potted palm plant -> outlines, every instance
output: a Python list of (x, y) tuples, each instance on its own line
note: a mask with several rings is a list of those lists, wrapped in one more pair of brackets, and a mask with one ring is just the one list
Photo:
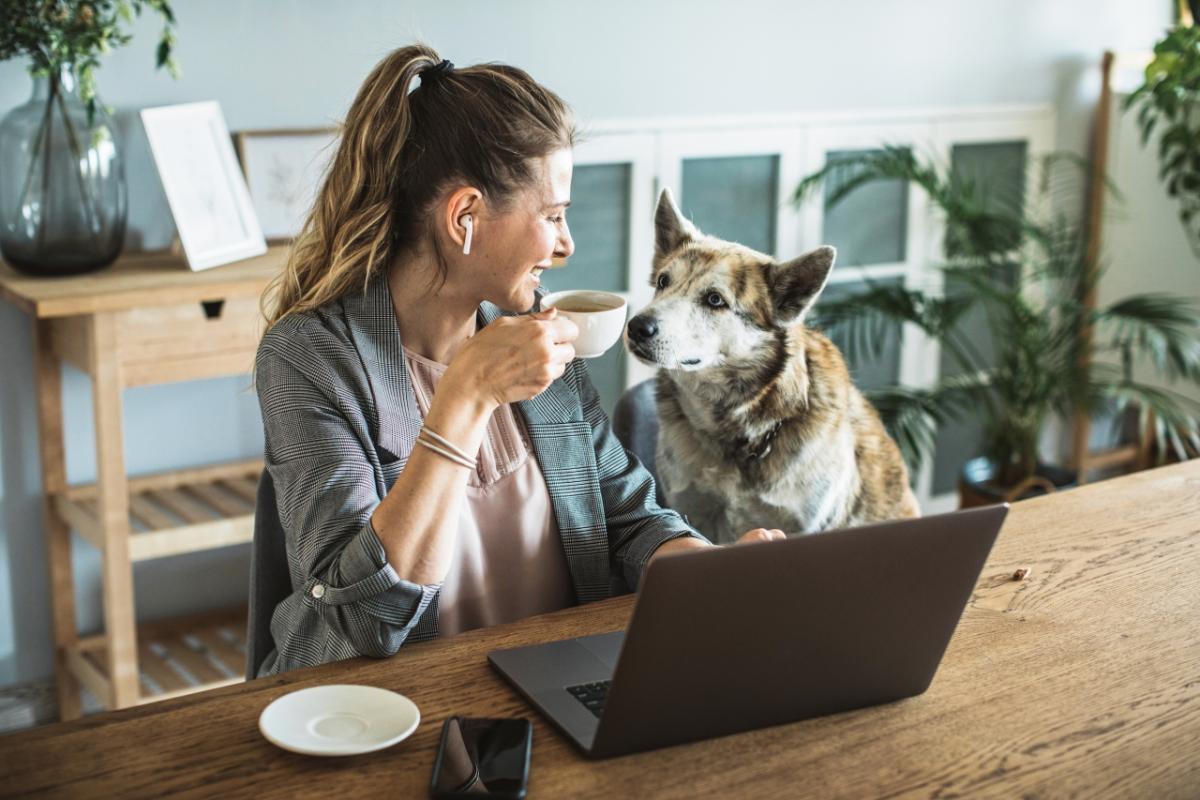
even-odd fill
[[(1129, 296), (1100, 308), (1090, 308), (1083, 300), (1099, 274), (1088, 261), (1082, 231), (1063, 214), (1045, 210), (1046, 203), (1002, 202), (996, 188), (918, 159), (909, 148), (887, 147), (834, 161), (802, 180), (792, 199), (799, 204), (829, 180), (827, 203), (834, 205), (868, 182), (897, 179), (919, 186), (945, 220), (944, 263), (938, 264), (945, 290), (869, 282), (863, 292), (819, 304), (815, 310), (817, 323), (847, 342), (848, 357), (871, 356), (886, 324), (911, 323), (941, 344), (943, 357), (955, 361), (955, 376), (928, 387), (894, 386), (868, 393), (914, 471), (931, 451), (938, 426), (950, 420), (973, 418), (983, 422), (985, 452), (967, 465), (960, 483), (965, 504), (1046, 491), (1050, 484), (1070, 483), (1072, 475), (1040, 463), (1038, 441), (1047, 422), (1053, 415), (1068, 416), (1078, 408), (1119, 412), (1135, 407), (1144, 420), (1152, 413), (1160, 452), (1172, 451), (1183, 457), (1200, 449), (1200, 404), (1179, 393), (1135, 379), (1133, 364), (1146, 358), (1165, 378), (1200, 383), (1200, 310), (1184, 298), (1158, 293)], [(1054, 172), (1086, 166), (1078, 157), (1060, 154), (1041, 159), (1040, 192), (1055, 186)], [(983, 353), (961, 323), (973, 310), (987, 320), (992, 353)], [(1084, 339), (1079, 333), (1090, 325), (1094, 335)]]

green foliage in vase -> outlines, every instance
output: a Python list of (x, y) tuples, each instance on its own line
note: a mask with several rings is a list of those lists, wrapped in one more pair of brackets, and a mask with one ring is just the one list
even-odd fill
[(87, 108), (89, 125), (93, 121), (96, 108), (95, 70), (99, 64), (99, 57), (114, 48), (127, 44), (133, 36), (127, 30), (146, 7), (162, 16), (163, 26), (156, 52), (156, 67), (166, 69), (176, 78), (180, 71), (173, 57), (175, 16), (168, 0), (0, 0), (0, 17), (4, 22), (0, 29), (0, 61), (22, 56), (29, 57), (31, 74), (48, 76), (55, 82), (65, 69), (73, 70), (79, 82), (80, 98)]
[(1200, 25), (1178, 25), (1154, 46), (1154, 58), (1146, 68), (1144, 82), (1124, 102), (1125, 111), (1138, 106), (1137, 120), (1141, 130), (1142, 146), (1146, 145), (1155, 130), (1159, 130), (1158, 148), (1159, 176), (1169, 196), (1180, 201), (1179, 216), (1194, 252), (1200, 257)]
[[(1013, 487), (1035, 471), (1039, 436), (1050, 415), (1070, 416), (1077, 408), (1122, 412), (1131, 402), (1144, 415), (1154, 412), (1160, 454), (1173, 450), (1181, 457), (1200, 450), (1200, 404), (1182, 394), (1134, 379), (1134, 358), (1145, 357), (1163, 377), (1200, 384), (1200, 309), (1187, 299), (1160, 293), (1138, 294), (1090, 311), (1083, 299), (1094, 285), (1100, 270), (1090, 268), (1082, 231), (1062, 213), (1049, 211), (1051, 196), (1063, 191), (1063, 173), (1088, 167), (1084, 160), (1070, 154), (1052, 154), (1037, 161), (1035, 203), (1008, 197), (987, 183), (916, 158), (910, 149), (893, 146), (834, 161), (802, 180), (792, 198), (799, 205), (828, 181), (827, 206), (834, 206), (864, 184), (899, 179), (922, 189), (945, 224), (945, 261), (936, 266), (939, 279), (926, 288), (868, 281), (864, 292), (817, 303), (813, 322), (845, 340), (848, 359), (874, 358), (890, 323), (912, 323), (937, 342), (956, 373), (929, 387), (896, 386), (867, 392), (914, 472), (933, 449), (938, 426), (950, 420), (978, 419), (984, 423), (986, 453), (1000, 466), (999, 483)], [(966, 333), (962, 323), (969, 312), (982, 315), (990, 332), (990, 355)], [(1080, 333), (1087, 327), (1093, 332), (1086, 353)]]

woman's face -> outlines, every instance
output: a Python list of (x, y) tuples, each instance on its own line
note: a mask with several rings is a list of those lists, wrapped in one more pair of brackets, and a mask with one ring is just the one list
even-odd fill
[(567, 258), (573, 253), (574, 245), (566, 221), (566, 212), (570, 202), (570, 187), (573, 168), (572, 150), (562, 149), (538, 161), (533, 184), (518, 192), (507, 209), (497, 214), (483, 209), (474, 223), (474, 238), (470, 255), (462, 256), (463, 277), (472, 282), (484, 299), (492, 302), (507, 311), (522, 312), (532, 307), (541, 271), (550, 266), (552, 258)]

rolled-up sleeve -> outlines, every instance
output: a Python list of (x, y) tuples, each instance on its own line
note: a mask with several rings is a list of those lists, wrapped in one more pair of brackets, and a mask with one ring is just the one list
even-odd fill
[(694, 529), (675, 511), (660, 507), (656, 502), (654, 478), (635, 456), (626, 450), (613, 432), (610, 421), (582, 362), (576, 361), (571, 365), (575, 383), (580, 395), (584, 419), (591, 427), (613, 571), (622, 578), (630, 589), (636, 589), (649, 558), (660, 545), (671, 539), (688, 536), (707, 542), (706, 538)]
[(274, 484), (279, 522), (284, 531), (293, 593), (277, 607), (270, 626), (282, 669), (357, 655), (384, 657), (396, 653), (433, 601), (439, 585), (419, 585), (401, 579), (387, 561), (385, 549), (369, 519), (386, 491), (364, 411), (340, 381), (326, 371), (332, 369), (326, 360), (311, 357), (313, 344), (295, 336), (282, 347), (260, 346), (256, 361), (256, 386), (265, 429), (265, 465)]

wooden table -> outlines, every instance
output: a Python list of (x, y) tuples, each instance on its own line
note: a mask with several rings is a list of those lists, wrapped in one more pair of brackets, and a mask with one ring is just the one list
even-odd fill
[[(1116, 479), (1015, 505), (929, 692), (897, 703), (598, 763), (583, 759), (488, 668), (484, 656), (490, 649), (620, 628), (628, 620), (632, 598), (620, 598), (407, 648), (391, 660), (353, 660), (52, 726), (0, 740), (0, 793), (127, 797), (173, 794), (228, 797), (424, 797), (441, 722), (450, 714), (532, 717), (535, 725), (531, 797), (873, 797), (877, 796), (1200, 797), (1200, 461)], [(372, 684), (402, 692), (418, 702), (424, 718), (413, 738), (378, 753), (341, 760), (296, 756), (269, 745), (257, 732), (257, 716), (270, 701), (295, 688), (337, 682)], [(1032, 570), (1022, 582), (1010, 578), (1022, 566)]]
[[(242, 374), (250, 370), (261, 333), (260, 294), (286, 261), (287, 247), (275, 247), (263, 256), (195, 273), (175, 254), (136, 254), (124, 256), (106, 270), (74, 277), (38, 278), (23, 275), (0, 261), (0, 297), (35, 318), (35, 370), (46, 541), (53, 615), (58, 706), (63, 720), (79, 717), (81, 683), (109, 708), (119, 708), (191, 691), (198, 685), (224, 685), (241, 680), (242, 660), (236, 648), (245, 620), (244, 609), (224, 617), (161, 622), (138, 629), (134, 615), (133, 563), (250, 541), (261, 458), (127, 478), (123, 450), (122, 390), (132, 386)], [(91, 375), (96, 437), (97, 479), (95, 485), (66, 485), (61, 370), (65, 362)], [(76, 628), (70, 530), (74, 530), (100, 551), (105, 628), (101, 635), (80, 637)], [(171, 665), (178, 665), (196, 680), (187, 682)]]

